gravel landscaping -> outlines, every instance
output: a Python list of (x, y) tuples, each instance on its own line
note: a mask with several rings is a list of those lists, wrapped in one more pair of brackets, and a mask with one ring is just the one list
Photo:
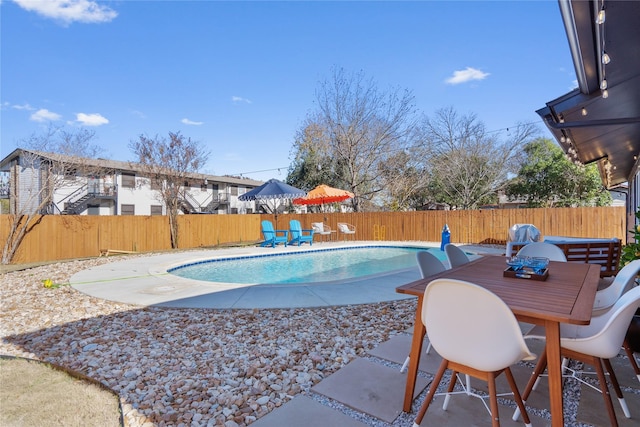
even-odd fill
[[(201, 426), (223, 425), (227, 427), (247, 425), (285, 403), (299, 393), (307, 393), (311, 387), (355, 358), (365, 356), (367, 351), (412, 326), (415, 304), (413, 300), (374, 304), (313, 309), (225, 310), (199, 309), (173, 309), (135, 306), (109, 302), (84, 295), (66, 285), (73, 274), (93, 266), (134, 257), (120, 256), (53, 264), (3, 273), (0, 354), (39, 360), (58, 365), (98, 381), (119, 395), (126, 426), (192, 425)], [(43, 282), (51, 279), (52, 287), (46, 288)]]
[[(103, 385), (118, 396), (124, 425), (134, 427), (169, 426), (214, 426), (235, 427), (248, 425), (301, 394), (346, 413), (372, 427), (383, 427), (389, 424), (350, 409), (310, 391), (311, 387), (358, 357), (371, 358), (367, 352), (397, 334), (405, 334), (412, 325), (415, 312), (415, 300), (410, 299), (383, 303), (321, 308), (230, 310), (145, 307), (106, 301), (83, 294), (68, 286), (69, 278), (78, 272), (99, 265), (139, 257), (148, 254), (97, 258), (49, 264), (19, 270), (3, 267), (0, 295), (0, 355), (31, 359), (48, 363)], [(582, 427), (587, 425), (576, 420), (581, 391), (579, 384), (569, 381), (564, 385), (565, 425)], [(415, 414), (402, 413), (392, 425), (396, 427), (412, 426)], [(104, 406), (110, 405), (106, 417), (117, 411), (106, 397)], [(14, 396), (2, 395), (2, 404), (4, 408)], [(626, 387), (624, 392), (638, 394), (639, 389)], [(547, 410), (536, 414), (548, 419)], [(9, 377), (3, 364), (3, 381)], [(65, 391), (60, 385), (56, 391), (64, 396)], [(80, 425), (84, 424), (60, 423), (50, 425)]]

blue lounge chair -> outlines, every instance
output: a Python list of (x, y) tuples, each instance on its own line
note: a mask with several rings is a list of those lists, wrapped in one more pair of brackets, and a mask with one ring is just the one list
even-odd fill
[(269, 246), (275, 247), (278, 243), (283, 243), (285, 247), (287, 246), (288, 236), (288, 230), (274, 230), (273, 224), (267, 220), (263, 220), (261, 224), (262, 232), (265, 240), (261, 245), (262, 247), (271, 245)]
[(313, 242), (313, 237), (314, 229), (302, 229), (301, 224), (299, 220), (290, 220), (290, 227), (291, 239), (288, 243), (292, 245), (297, 243), (298, 247), (304, 242), (308, 242), (311, 246)]

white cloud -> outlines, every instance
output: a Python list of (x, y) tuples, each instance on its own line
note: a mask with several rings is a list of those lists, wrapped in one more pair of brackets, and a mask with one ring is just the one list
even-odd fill
[(11, 105), (11, 108), (19, 110), (23, 110), (32, 111), (36, 109), (32, 107), (32, 106), (28, 104), (19, 105), (13, 104), (15, 105)]
[(46, 0), (42, 1), (26, 0), (14, 0), (19, 6), (28, 11), (36, 13), (47, 18), (51, 18), (58, 21), (68, 24), (75, 22), (90, 23), (96, 23), (109, 22), (117, 16), (117, 12), (106, 6), (98, 4), (96, 1), (86, 0)]
[(189, 119), (185, 118), (184, 118), (180, 121), (184, 124), (189, 125), (194, 125), (198, 126), (203, 124), (203, 122), (199, 122), (193, 121)]
[(50, 111), (46, 109), (40, 109), (34, 113), (30, 116), (30, 120), (38, 122), (52, 121), (56, 121), (61, 119), (61, 115)]
[(242, 97), (236, 96), (232, 96), (232, 102), (237, 103), (245, 103), (250, 104), (253, 102), (250, 100)]
[(91, 114), (79, 113), (76, 116), (76, 120), (84, 125), (89, 126), (98, 126), (108, 124), (109, 120), (102, 116), (101, 114), (95, 113)]
[(446, 83), (454, 85), (464, 83), (469, 81), (478, 80), (482, 80), (489, 76), (489, 73), (485, 73), (477, 69), (471, 67), (467, 67), (466, 69), (462, 70), (454, 71), (453, 76), (445, 80)]

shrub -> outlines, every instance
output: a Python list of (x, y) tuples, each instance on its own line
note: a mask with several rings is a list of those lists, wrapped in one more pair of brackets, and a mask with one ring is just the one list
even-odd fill
[(640, 222), (640, 210), (638, 210), (635, 215), (636, 219), (637, 219), (632, 230), (628, 230), (633, 233), (633, 243), (629, 243), (623, 246), (620, 261), (620, 267), (624, 266), (633, 260), (640, 259), (640, 224), (637, 223)]

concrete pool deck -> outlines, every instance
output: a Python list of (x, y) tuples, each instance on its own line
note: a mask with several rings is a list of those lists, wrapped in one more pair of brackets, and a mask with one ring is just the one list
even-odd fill
[[(438, 242), (362, 242), (328, 242), (302, 246), (255, 247), (184, 251), (133, 258), (87, 269), (72, 276), (70, 280), (71, 286), (80, 292), (105, 300), (136, 305), (181, 308), (247, 309), (320, 307), (361, 304), (407, 299), (412, 297), (394, 292), (396, 287), (420, 278), (418, 267), (335, 283), (296, 284), (276, 285), (265, 284), (249, 285), (208, 282), (182, 278), (166, 272), (170, 268), (192, 262), (220, 258), (302, 252), (313, 250), (347, 248), (357, 246), (375, 246), (440, 247)], [(466, 251), (479, 254), (503, 254), (505, 249), (481, 246), (459, 245)]]

